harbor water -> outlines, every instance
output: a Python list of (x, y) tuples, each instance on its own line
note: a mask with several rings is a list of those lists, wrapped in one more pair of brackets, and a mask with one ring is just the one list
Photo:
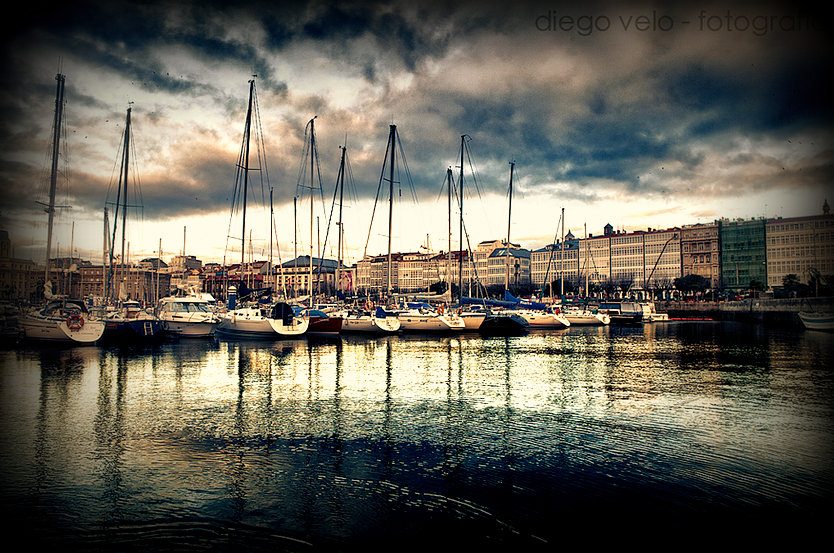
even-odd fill
[(424, 549), (438, 551), (554, 551), (577, 546), (628, 545), (654, 549), (702, 544), (809, 544), (828, 534), (834, 486), (834, 336), (825, 333), (724, 322), (673, 322), (632, 327), (593, 327), (531, 332), (519, 337), (439, 336), (342, 337), (272, 341), (184, 339), (142, 347), (45, 347), (29, 344), (0, 352), (0, 476), (5, 534), (28, 547), (59, 547), (64, 551), (361, 551)]

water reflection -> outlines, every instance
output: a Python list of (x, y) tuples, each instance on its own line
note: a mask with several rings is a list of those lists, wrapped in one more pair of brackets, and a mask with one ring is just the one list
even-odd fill
[(553, 519), (580, 526), (623, 509), (616, 520), (623, 523), (641, 509), (670, 523), (716, 512), (715, 521), (753, 509), (752, 521), (767, 513), (813, 521), (832, 491), (831, 452), (832, 342), (817, 335), (713, 323), (576, 329), (514, 337), (344, 337), (326, 340), (246, 341), (184, 341), (154, 346), (150, 351), (112, 348), (29, 349), (1, 352), (4, 496), (22, 525), (48, 520), (58, 537), (118, 532), (121, 539), (139, 543), (156, 537), (213, 541), (242, 531), (250, 550), (277, 540), (291, 549), (381, 540), (428, 539), (453, 526), (461, 540), (522, 544), (559, 543)]

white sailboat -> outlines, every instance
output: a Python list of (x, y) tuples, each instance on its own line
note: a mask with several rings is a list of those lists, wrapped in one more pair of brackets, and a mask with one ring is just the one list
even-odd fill
[(546, 311), (527, 309), (519, 309), (513, 311), (526, 320), (531, 329), (551, 329), (566, 328), (571, 326), (570, 321), (563, 315), (552, 310)]
[(567, 319), (571, 326), (591, 326), (608, 325), (610, 322), (610, 317), (605, 313), (596, 312), (578, 307), (562, 308), (562, 315)]
[(105, 326), (104, 322), (92, 317), (83, 301), (64, 298), (53, 298), (41, 309), (27, 313), (19, 318), (19, 323), (23, 331), (24, 338), (32, 340), (81, 344), (92, 344), (98, 341), (102, 336)]
[(409, 303), (406, 308), (398, 313), (398, 318), (400, 322), (400, 327), (403, 332), (443, 332), (451, 333), (463, 331), (467, 328), (464, 321), (456, 312), (447, 312), (442, 304), (436, 309), (424, 303)]
[(230, 308), (227, 312), (221, 315), (215, 330), (217, 334), (227, 337), (259, 339), (277, 339), (283, 337), (297, 337), (306, 333), (309, 325), (309, 318), (295, 315), (291, 306), (285, 303), (277, 303), (273, 305), (261, 305), (256, 302), (235, 308), (236, 289), (233, 285), (229, 290)]
[(17, 319), (25, 339), (81, 344), (90, 344), (100, 340), (105, 328), (104, 323), (91, 315), (83, 301), (53, 296), (50, 278), (50, 261), (57, 180), (60, 138), (64, 101), (65, 75), (58, 73), (56, 77), (57, 85), (56, 102), (53, 133), (53, 154), (49, 196), (49, 203), (46, 208), (48, 215), (48, 223), (44, 289), (44, 296), (47, 301), (46, 305), (23, 314)]
[[(109, 267), (106, 294), (107, 298), (112, 302), (102, 318), (106, 324), (103, 339), (108, 341), (141, 342), (158, 339), (164, 336), (164, 325), (156, 315), (145, 311), (136, 299), (129, 300), (125, 288), (126, 284), (125, 273), (128, 263), (125, 253), (128, 206), (128, 194), (130, 186), (130, 157), (132, 141), (131, 130), (131, 108), (128, 107), (126, 114), (116, 202), (115, 216), (109, 258)], [(113, 246), (116, 242), (117, 230), (121, 224), (121, 281), (118, 288), (118, 294), (113, 294), (117, 270), (114, 263)], [(121, 210), (121, 222), (118, 218)]]
[(654, 302), (641, 302), (641, 306), (643, 313), (643, 321), (648, 323), (655, 322), (669, 322), (670, 320), (667, 313), (661, 313), (657, 312)]
[[(246, 300), (242, 305), (237, 305), (238, 287), (230, 286), (227, 292), (228, 311), (222, 314), (215, 330), (216, 334), (236, 338), (274, 339), (286, 336), (300, 336), (306, 332), (309, 324), (309, 319), (294, 315), (291, 307), (283, 302), (274, 305), (262, 304), (258, 301), (259, 296), (271, 296), (271, 288), (244, 291), (241, 280), (241, 301)], [(243, 140), (237, 169), (235, 187), (235, 196), (240, 198), (242, 209), (241, 252), (241, 278), (245, 264), (246, 208), (248, 187), (250, 138), (252, 127), (253, 108), (256, 100), (254, 78), (249, 83), (249, 98)], [(259, 171), (263, 177), (266, 171)], [(259, 112), (255, 108), (254, 115)]]
[(342, 312), (342, 333), (381, 334), (395, 334), (400, 330), (401, 324), (399, 319), (396, 314), (387, 312), (380, 306), (375, 307), (371, 304), (365, 306), (364, 310), (350, 310)]

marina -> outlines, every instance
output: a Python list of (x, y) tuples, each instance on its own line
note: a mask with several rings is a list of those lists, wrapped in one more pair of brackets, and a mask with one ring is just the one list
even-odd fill
[[(608, 2), (581, 8), (491, 3), (195, 4), (54, 6), (46, 17), (27, 17), (6, 39), (7, 93), (1, 96), (5, 147), (0, 242), (0, 471), (3, 519), (12, 547), (65, 553), (460, 552), (548, 552), (568, 549), (811, 549), (827, 543), (834, 499), (834, 223), (827, 170), (831, 165), (827, 38), (817, 25), (787, 30), (794, 6), (769, 6), (767, 15), (728, 5), (725, 18), (695, 6), (627, 6)], [(781, 22), (762, 34), (761, 18)]]
[(130, 346), (52, 347), (30, 342), (0, 352), (3, 502), (6, 522), (26, 543), (75, 551), (366, 551), (407, 545), (445, 550), (550, 551), (561, 548), (567, 534), (611, 546), (637, 531), (664, 540), (686, 536), (687, 544), (711, 542), (716, 532), (724, 543), (811, 544), (825, 533), (834, 483), (831, 464), (834, 343), (829, 333), (715, 321), (660, 324), (588, 326), (531, 331), (519, 336), (482, 337), (478, 333), (314, 336), (275, 340), (181, 339)]

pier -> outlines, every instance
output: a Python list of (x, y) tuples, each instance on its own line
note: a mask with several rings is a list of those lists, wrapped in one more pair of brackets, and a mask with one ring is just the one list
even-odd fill
[(660, 312), (665, 312), (673, 319), (695, 319), (706, 318), (723, 321), (736, 321), (778, 326), (788, 326), (800, 328), (803, 326), (798, 314), (801, 311), (824, 312), (834, 312), (834, 297), (816, 297), (814, 298), (789, 298), (785, 299), (753, 298), (737, 301), (720, 301), (694, 302), (668, 301), (656, 302), (656, 309)]

